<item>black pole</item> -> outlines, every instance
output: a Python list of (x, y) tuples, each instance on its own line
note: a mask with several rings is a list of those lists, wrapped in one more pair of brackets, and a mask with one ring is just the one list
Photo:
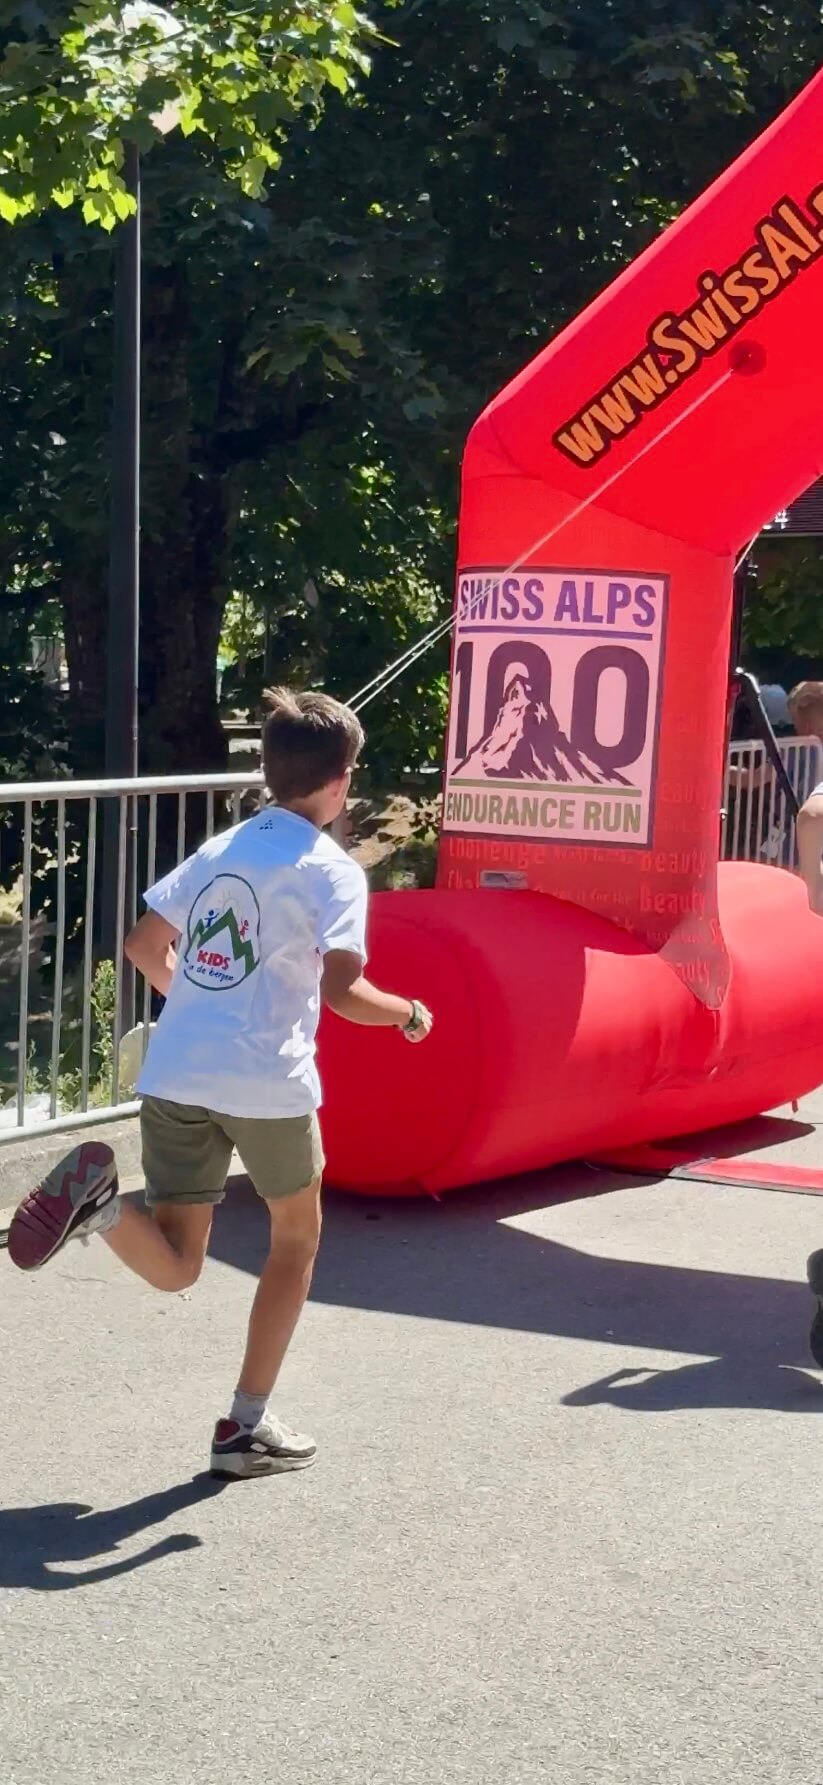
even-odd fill
[[(117, 229), (114, 300), (113, 399), (110, 484), (110, 529), (105, 746), (104, 764), (106, 778), (128, 779), (138, 773), (138, 699), (141, 271), (140, 160), (136, 144), (124, 143), (123, 180), (136, 205), (135, 213)], [(114, 958), (117, 942), (120, 806), (117, 800), (105, 801), (103, 884), (103, 949), (108, 958)], [(125, 871), (125, 930), (135, 920), (137, 892), (137, 853), (136, 800), (129, 800)], [(122, 1027), (131, 1027), (135, 1019), (134, 971), (126, 962), (123, 980)]]
[(751, 571), (749, 561), (745, 560), (735, 571), (733, 587), (733, 605), (730, 654), (730, 665), (733, 673), (741, 659), (742, 653), (742, 637), (747, 593), (750, 585)]

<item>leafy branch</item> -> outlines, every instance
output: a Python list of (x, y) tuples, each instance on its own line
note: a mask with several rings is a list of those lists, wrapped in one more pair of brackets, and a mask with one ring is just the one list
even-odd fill
[(256, 0), (226, 13), (210, 0), (181, 0), (173, 13), (151, 0), (129, 0), (119, 9), (109, 0), (78, 0), (69, 9), (58, 0), (25, 0), (14, 7), (0, 31), (0, 218), (11, 224), (55, 205), (67, 209), (79, 203), (85, 221), (110, 230), (130, 214), (134, 203), (122, 176), (125, 140), (132, 140), (145, 153), (172, 130), (208, 140), (222, 155), (226, 174), (251, 198), (262, 198), (267, 175), (278, 167), (287, 130), (297, 119), (317, 117), (327, 88), (345, 96), (370, 63), (366, 47), (377, 35), (352, 0)]

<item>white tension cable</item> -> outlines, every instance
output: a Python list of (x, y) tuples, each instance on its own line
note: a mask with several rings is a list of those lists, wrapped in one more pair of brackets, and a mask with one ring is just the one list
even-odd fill
[[(556, 523), (520, 553), (507, 568), (498, 573), (501, 582), (524, 566), (540, 549), (576, 520), (649, 452), (658, 445), (734, 375), (734, 368), (730, 367), (663, 429), (645, 444), (626, 462), (608, 476), (564, 518)], [(347, 704), (358, 714), (455, 626), (458, 614), (453, 610), (448, 618), (439, 623), (353, 695)], [(476, 595), (464, 610), (464, 617), (469, 617), (475, 607), (487, 594), (486, 589)], [(739, 568), (752, 548), (750, 544), (735, 568)]]

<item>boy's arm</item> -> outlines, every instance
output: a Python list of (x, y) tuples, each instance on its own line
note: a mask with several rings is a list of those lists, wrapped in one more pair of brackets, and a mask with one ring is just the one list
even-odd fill
[(800, 810), (796, 823), (797, 844), (800, 872), (808, 891), (810, 904), (813, 911), (823, 914), (823, 873), (821, 869), (821, 857), (823, 853), (823, 794), (816, 789)]
[(186, 925), (186, 915), (190, 909), (198, 872), (198, 854), (183, 861), (145, 892), (144, 897), (148, 909), (131, 931), (125, 943), (125, 954), (147, 981), (165, 998), (168, 994), (177, 963), (176, 945)]
[(324, 957), (321, 991), (323, 1000), (338, 1016), (360, 1025), (394, 1027), (403, 1030), (411, 1041), (424, 1040), (432, 1028), (432, 1017), (426, 1008), (417, 1002), (384, 992), (373, 986), (363, 974), (361, 956), (342, 950), (330, 950)]
[(348, 857), (329, 865), (326, 871), (318, 940), (323, 962), (321, 993), (323, 1000), (337, 1015), (356, 1024), (400, 1028), (410, 1041), (422, 1041), (429, 1035), (432, 1025), (431, 1015), (422, 1004), (379, 990), (365, 978), (363, 971), (366, 955), (367, 884), (363, 870)]
[(153, 910), (148, 910), (139, 920), (126, 939), (125, 952), (131, 962), (156, 991), (165, 997), (168, 993), (176, 964), (175, 946), (180, 932)]

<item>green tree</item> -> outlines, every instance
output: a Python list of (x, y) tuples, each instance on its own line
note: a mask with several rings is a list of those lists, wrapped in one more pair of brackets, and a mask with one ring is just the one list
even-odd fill
[[(275, 526), (274, 562), (253, 593), (276, 616), (283, 661), (301, 664), (318, 623), (297, 597), (306, 574), (344, 584), (346, 600), (327, 622), (324, 646), (329, 672), (342, 693), (358, 686), (405, 643), (412, 615), (397, 598), (397, 579), (374, 576), (395, 543), (444, 609), (449, 599), (459, 456), (466, 430), (483, 403), (770, 120), (815, 67), (823, 52), (818, 6), (783, 7), (731, 4), (720, 17), (693, 0), (544, 7), (496, 0), (424, 0), (394, 15), (374, 13), (377, 25), (399, 42), (377, 53), (370, 79), (345, 110), (334, 100), (318, 133), (293, 135), (271, 209), (277, 258), (285, 270), (290, 301), (260, 306), (254, 352), (277, 388), (298, 377), (300, 392), (317, 400), (317, 363), (290, 334), (291, 301), (313, 316), (326, 289), (337, 295), (339, 326), (348, 327), (359, 355), (288, 454), (289, 508), (277, 523), (264, 502), (271, 461), (259, 465), (260, 497), (250, 501), (237, 546), (255, 530), (254, 562), (267, 564)], [(442, 707), (444, 646), (369, 712), (382, 755), (420, 748), (409, 724), (422, 707), (429, 723)], [(291, 597), (275, 592), (284, 568)], [(415, 384), (409, 397), (401, 383), (404, 367)]]
[[(226, 231), (244, 234), (291, 125), (316, 121), (325, 92), (343, 93), (369, 65), (363, 46), (371, 35), (363, 14), (346, 0), (250, 0), (227, 11), (203, 0), (166, 9), (142, 0), (113, 9), (101, 0), (49, 6), (26, 2), (7, 11), (0, 28), (0, 219), (22, 224), (11, 245), (12, 286), (0, 330), (0, 356), (16, 429), (11, 455), (2, 467), (3, 509), (14, 514), (22, 493), (36, 482), (29, 525), (9, 586), (23, 588), (37, 575), (37, 559), (53, 564), (63, 606), (76, 739), (99, 740), (104, 686), (106, 487), (111, 352), (112, 256), (99, 232), (85, 232), (75, 214), (109, 232), (133, 207), (120, 172), (126, 136), (148, 151), (171, 125), (175, 134), (162, 157), (148, 157), (146, 219), (150, 234), (156, 208), (164, 210), (146, 280), (145, 692), (148, 759), (215, 761), (223, 748), (215, 714), (213, 670), (226, 583), (225, 560), (234, 507), (224, 439), (242, 417), (242, 313), (235, 313), (237, 253), (219, 293), (211, 273)], [(164, 490), (160, 515), (152, 507), (152, 482)], [(198, 392), (193, 391), (188, 369), (202, 361)], [(200, 329), (189, 326), (189, 308), (201, 304)], [(199, 278), (188, 280), (185, 260), (197, 258)]]
[[(483, 403), (772, 117), (823, 57), (818, 5), (727, 4), (720, 12), (697, 0), (565, 0), (550, 9), (527, 0), (412, 0), (370, 9), (378, 40), (369, 78), (344, 96), (331, 89), (321, 121), (302, 113), (290, 123), (279, 170), (260, 199), (225, 178), (232, 147), (175, 132), (145, 167), (146, 222), (142, 677), (144, 758), (154, 766), (204, 768), (223, 759), (213, 668), (227, 600), (238, 595), (270, 617), (269, 673), (302, 673), (348, 695), (449, 604), (459, 457), (466, 430)], [(0, 394), (13, 389), (18, 433), (9, 464), (0, 463), (0, 511), (30, 490), (32, 529), (23, 553), (32, 583), (47, 569), (61, 591), (76, 719), (99, 739), (104, 669), (105, 492), (111, 316), (110, 244), (70, 210), (25, 218), (13, 235), (12, 311), (0, 320)], [(368, 712), (375, 754), (388, 771), (432, 748), (443, 711), (444, 648)], [(302, 595), (309, 578), (319, 591), (315, 608)]]
[(758, 542), (754, 553), (756, 569), (753, 592), (748, 600), (744, 623), (744, 664), (764, 679), (781, 682), (787, 689), (801, 679), (823, 677), (823, 543), (820, 539), (787, 537), (776, 531)]
[(8, 8), (0, 30), (0, 216), (10, 223), (55, 204), (65, 208), (80, 203), (85, 220), (110, 229), (134, 207), (120, 174), (125, 137), (150, 150), (169, 127), (178, 127), (185, 136), (202, 137), (223, 152), (223, 169), (252, 197), (261, 195), (267, 171), (277, 168), (288, 125), (307, 111), (317, 112), (327, 87), (346, 93), (355, 71), (369, 66), (361, 44), (367, 21), (349, 0), (236, 0), (229, 9), (201, 0), (176, 0), (173, 11), (150, 0), (110, 1), (25, 0)]

